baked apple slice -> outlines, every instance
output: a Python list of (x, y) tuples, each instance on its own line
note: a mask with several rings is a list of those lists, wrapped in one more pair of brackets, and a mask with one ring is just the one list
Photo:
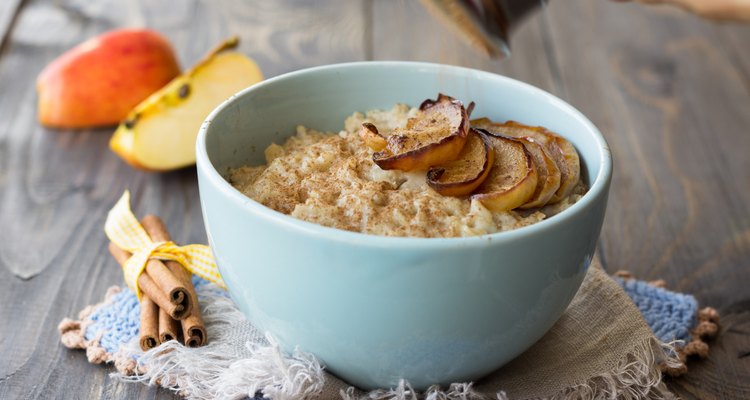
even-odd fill
[(465, 196), (470, 194), (486, 179), (494, 163), (494, 152), (484, 135), (472, 129), (469, 134), (466, 142), (458, 158), (440, 166), (431, 168), (427, 174), (427, 184), (438, 193), (445, 196)]
[(471, 198), (478, 200), (486, 207), (492, 211), (507, 211), (518, 207), (528, 202), (536, 191), (538, 176), (536, 168), (529, 153), (521, 141), (508, 137), (491, 133), (482, 129), (476, 129), (484, 134), (495, 153), (493, 166), (488, 176)]
[[(436, 165), (444, 164), (457, 158), (465, 144), (469, 129), (468, 115), (462, 103), (448, 96), (440, 94), (436, 100), (426, 99), (420, 106), (421, 111), (418, 116), (409, 120), (405, 128), (395, 130), (386, 138), (386, 147), (373, 154), (373, 161), (381, 168), (385, 170), (396, 169), (404, 171), (423, 170)], [(379, 140), (372, 138), (372, 142), (376, 144)]]
[(377, 128), (374, 124), (370, 123), (363, 123), (361, 128), (359, 132), (359, 135), (368, 147), (374, 151), (378, 152), (386, 148), (387, 144), (387, 140), (380, 134)]
[(543, 127), (526, 125), (513, 121), (508, 121), (504, 123), (497, 123), (485, 118), (471, 120), (472, 126), (488, 130), (489, 132), (519, 138), (531, 138), (536, 142), (544, 146), (548, 154), (555, 162), (560, 172), (560, 185), (553, 196), (549, 199), (548, 203), (555, 203), (567, 197), (572, 193), (580, 178), (580, 163), (579, 156), (574, 146), (567, 140)]
[(538, 177), (536, 189), (534, 194), (528, 202), (518, 208), (524, 209), (537, 208), (546, 205), (555, 194), (559, 188), (561, 180), (561, 174), (557, 165), (545, 147), (538, 143), (531, 137), (518, 138), (524, 146), (531, 156), (537, 171)]
[(560, 187), (556, 192), (554, 196), (550, 199), (550, 203), (556, 203), (568, 197), (574, 190), (580, 179), (580, 159), (577, 151), (571, 142), (560, 136), (555, 136), (555, 143), (558, 147), (562, 156), (562, 164), (564, 164), (567, 171), (567, 174), (564, 180), (561, 179), (561, 183)]

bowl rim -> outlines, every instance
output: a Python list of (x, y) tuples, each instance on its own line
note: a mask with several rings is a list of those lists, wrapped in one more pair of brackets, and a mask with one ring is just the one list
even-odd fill
[[(355, 244), (363, 244), (393, 248), (403, 247), (410, 248), (418, 247), (422, 248), (469, 247), (485, 246), (489, 242), (505, 242), (518, 240), (530, 236), (556, 225), (561, 225), (583, 213), (601, 196), (607, 196), (612, 173), (612, 158), (609, 146), (601, 133), (592, 122), (573, 106), (549, 92), (524, 82), (503, 75), (471, 68), (434, 63), (405, 61), (360, 61), (325, 65), (297, 70), (267, 79), (241, 90), (218, 105), (206, 118), (200, 127), (196, 143), (196, 167), (221, 194), (240, 207), (268, 221), (305, 234), (317, 236), (324, 235), (332, 240)], [(431, 238), (384, 236), (344, 230), (325, 226), (295, 218), (272, 209), (246, 196), (234, 187), (221, 175), (208, 156), (206, 140), (212, 121), (235, 100), (259, 88), (272, 85), (280, 81), (298, 78), (305, 75), (351, 68), (413, 68), (449, 70), (461, 74), (476, 74), (482, 78), (498, 79), (512, 85), (516, 85), (533, 92), (569, 114), (592, 133), (600, 153), (599, 162), (600, 168), (591, 186), (581, 199), (571, 206), (550, 218), (519, 228), (489, 234), (463, 237)]]

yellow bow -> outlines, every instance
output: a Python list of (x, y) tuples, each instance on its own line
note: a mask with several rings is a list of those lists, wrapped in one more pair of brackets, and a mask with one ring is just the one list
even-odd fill
[(140, 298), (141, 293), (137, 283), (138, 278), (143, 271), (149, 258), (155, 258), (163, 260), (172, 260), (178, 262), (194, 274), (202, 278), (215, 283), (222, 287), (226, 288), (214, 261), (209, 247), (197, 244), (182, 246), (178, 246), (172, 242), (153, 242), (131, 211), (129, 202), (130, 198), (129, 192), (125, 191), (123, 195), (108, 214), (105, 226), (105, 232), (108, 238), (119, 247), (132, 253), (131, 257), (122, 267), (125, 280), (129, 288)]

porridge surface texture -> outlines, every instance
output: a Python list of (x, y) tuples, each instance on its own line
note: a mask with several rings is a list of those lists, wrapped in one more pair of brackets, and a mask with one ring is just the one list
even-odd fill
[(585, 191), (582, 184), (567, 198), (560, 202), (535, 211), (520, 211), (492, 212), (476, 200), (439, 195), (426, 184), (425, 171), (405, 172), (394, 170), (383, 170), (372, 161), (372, 152), (357, 133), (364, 122), (374, 123), (385, 137), (394, 129), (405, 125), (407, 120), (419, 111), (400, 103), (389, 110), (376, 110), (354, 114), (346, 119), (344, 129), (338, 133), (320, 132), (298, 125), (296, 134), (285, 141), (282, 145), (272, 144), (265, 151), (267, 164), (262, 166), (246, 166), (229, 170), (229, 182), (247, 196), (277, 211), (303, 220), (338, 229), (377, 235), (415, 237), (456, 237), (480, 235), (509, 230), (532, 224), (561, 211), (576, 202)]

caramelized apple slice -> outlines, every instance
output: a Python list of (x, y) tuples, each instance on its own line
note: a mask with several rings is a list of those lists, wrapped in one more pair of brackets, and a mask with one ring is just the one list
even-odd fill
[(507, 211), (518, 207), (528, 202), (534, 194), (537, 186), (538, 175), (530, 154), (525, 148), (522, 142), (512, 138), (494, 134), (482, 129), (477, 129), (486, 136), (495, 153), (495, 159), (489, 175), (471, 198), (478, 200), (486, 207), (492, 211)]
[(549, 199), (548, 203), (555, 203), (570, 195), (580, 179), (580, 163), (579, 156), (574, 146), (566, 139), (542, 127), (529, 126), (513, 121), (508, 121), (504, 123), (497, 123), (485, 118), (471, 121), (473, 126), (485, 129), (491, 132), (518, 138), (527, 137), (544, 146), (559, 169), (561, 174), (560, 185), (553, 196)]
[(375, 125), (371, 123), (363, 123), (358, 135), (362, 138), (366, 145), (374, 151), (380, 151), (386, 148), (387, 144), (387, 140), (379, 133)]
[(580, 159), (577, 151), (571, 142), (560, 136), (555, 136), (555, 143), (558, 147), (562, 155), (562, 162), (567, 170), (567, 175), (563, 181), (562, 178), (560, 187), (556, 192), (554, 196), (550, 199), (550, 203), (556, 203), (568, 197), (573, 191), (577, 185), (580, 179)]
[(469, 134), (466, 142), (458, 158), (440, 166), (431, 168), (427, 174), (427, 184), (438, 193), (445, 196), (466, 196), (475, 190), (487, 177), (494, 162), (494, 152), (484, 135), (472, 129)]
[(528, 202), (518, 208), (527, 209), (541, 207), (547, 204), (559, 188), (561, 180), (561, 174), (557, 165), (545, 147), (538, 143), (531, 137), (518, 138), (524, 146), (531, 156), (537, 171), (538, 177), (537, 185), (534, 194)]
[(432, 166), (443, 164), (456, 159), (460, 153), (468, 136), (469, 126), (468, 115), (461, 102), (450, 97), (440, 94), (437, 100), (425, 100), (420, 107), (421, 112), (418, 116), (409, 120), (405, 128), (394, 130), (386, 139), (387, 144), (385, 148), (373, 154), (373, 161), (384, 170), (396, 169), (406, 171), (426, 169)]

